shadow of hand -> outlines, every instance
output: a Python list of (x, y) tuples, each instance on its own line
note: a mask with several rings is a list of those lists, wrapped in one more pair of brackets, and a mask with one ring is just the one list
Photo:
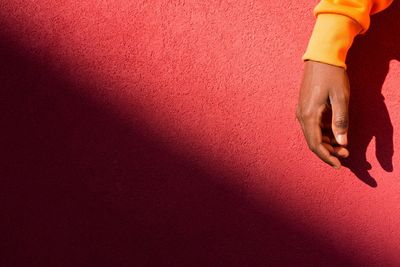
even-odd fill
[(383, 169), (388, 172), (393, 171), (392, 157), (394, 152), (393, 145), (393, 128), (387, 108), (382, 93), (382, 87), (389, 70), (389, 64), (392, 59), (399, 60), (400, 56), (400, 27), (394, 27), (400, 20), (400, 4), (397, 0), (388, 9), (371, 17), (371, 27), (366, 35), (357, 37), (349, 53), (348, 60), (348, 71), (351, 87), (351, 93), (349, 110), (350, 114), (349, 139), (349, 145), (350, 157), (342, 162), (344, 166), (348, 167), (360, 180), (372, 187), (377, 187), (377, 182), (368, 172), (372, 167), (366, 157), (367, 149), (374, 136), (376, 147), (376, 156), (378, 161)]

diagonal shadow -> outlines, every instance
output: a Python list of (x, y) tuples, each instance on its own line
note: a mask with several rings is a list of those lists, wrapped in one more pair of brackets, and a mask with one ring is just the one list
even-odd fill
[(394, 1), (394, 3), (386, 10), (371, 17), (371, 27), (365, 36), (358, 36), (349, 52), (348, 63), (348, 70), (351, 87), (351, 93), (349, 111), (350, 116), (349, 139), (349, 143), (350, 157), (343, 162), (360, 180), (372, 187), (377, 187), (377, 181), (367, 172), (372, 168), (366, 157), (367, 149), (373, 137), (375, 137), (376, 147), (376, 156), (381, 166), (385, 171), (389, 172), (393, 171), (392, 157), (394, 152), (393, 141), (393, 128), (387, 108), (382, 93), (382, 87), (389, 70), (389, 64), (391, 60), (400, 60), (400, 27), (398, 27), (400, 20), (400, 1)]
[(92, 84), (74, 81), (71, 75), (54, 69), (52, 59), (43, 53), (33, 54), (7, 35), (0, 34), (0, 107), (1, 181), (0, 194), (1, 224), (3, 230), (0, 266), (355, 266), (358, 262), (356, 256), (336, 248), (323, 238), (296, 226), (291, 218), (282, 218), (277, 210), (257, 207), (241, 193), (215, 182), (238, 174), (226, 169), (205, 168), (173, 151), (147, 127), (146, 122), (138, 118), (131, 120), (114, 114), (92, 100), (76, 93), (81, 87), (87, 91)]

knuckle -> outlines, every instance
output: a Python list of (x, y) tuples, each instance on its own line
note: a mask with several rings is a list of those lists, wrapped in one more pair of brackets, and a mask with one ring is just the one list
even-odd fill
[(350, 93), (348, 89), (344, 87), (338, 87), (340, 88), (335, 88), (337, 89), (333, 91), (335, 92), (331, 95), (332, 100), (337, 103), (348, 103), (350, 95)]
[(308, 146), (310, 150), (311, 151), (316, 154), (317, 152), (317, 148), (315, 144), (308, 144)]
[(314, 115), (314, 113), (310, 111), (301, 111), (299, 110), (296, 114), (297, 117), (299, 121), (307, 121), (311, 119)]
[(299, 107), (296, 109), (296, 113), (295, 113), (297, 120), (301, 121), (301, 111)]
[(349, 123), (348, 124), (348, 119), (346, 115), (342, 114), (341, 115), (337, 115), (335, 118), (334, 125), (338, 128), (347, 128)]
[(349, 98), (345, 95), (347, 94), (340, 94), (336, 96), (336, 102), (341, 103), (347, 103)]

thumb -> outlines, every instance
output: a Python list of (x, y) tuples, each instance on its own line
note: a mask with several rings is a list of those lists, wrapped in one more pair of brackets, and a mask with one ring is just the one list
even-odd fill
[(335, 97), (331, 99), (332, 111), (332, 129), (334, 136), (336, 140), (339, 145), (347, 145), (347, 136), (349, 120), (348, 115), (348, 97), (342, 96), (344, 97)]

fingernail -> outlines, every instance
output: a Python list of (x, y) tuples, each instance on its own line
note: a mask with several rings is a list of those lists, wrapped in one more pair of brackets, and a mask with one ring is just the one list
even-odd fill
[(333, 166), (333, 168), (337, 170), (341, 168), (338, 166)]
[(346, 135), (342, 134), (339, 134), (337, 137), (337, 142), (342, 145), (343, 145), (347, 144), (347, 140)]

